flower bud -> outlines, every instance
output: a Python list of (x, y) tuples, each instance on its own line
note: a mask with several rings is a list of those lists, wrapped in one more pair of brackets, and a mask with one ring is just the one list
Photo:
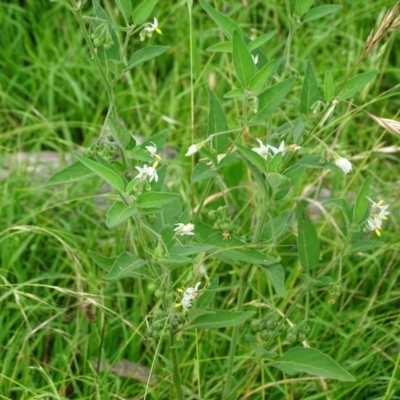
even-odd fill
[(159, 289), (157, 289), (154, 294), (156, 298), (162, 298), (164, 296), (165, 292), (163, 290)]
[(251, 322), (251, 329), (256, 332), (260, 332), (262, 329), (262, 320), (258, 319), (256, 319)]

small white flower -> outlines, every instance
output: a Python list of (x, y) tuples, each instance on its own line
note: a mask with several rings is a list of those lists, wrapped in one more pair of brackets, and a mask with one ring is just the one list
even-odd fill
[(156, 31), (156, 33), (161, 34), (162, 34), (161, 30), (158, 27), (158, 22), (156, 18), (154, 18), (154, 20), (153, 24), (149, 23), (148, 24), (144, 29), (147, 32), (152, 32)]
[(279, 148), (277, 148), (273, 146), (269, 145), (267, 146), (273, 153), (273, 155), (275, 155), (279, 152), (284, 152), (284, 150), (285, 146), (284, 141), (282, 141), (279, 146)]
[(196, 144), (192, 144), (189, 148), (186, 154), (184, 155), (187, 156), (191, 156), (197, 152), (198, 152), (199, 149), (197, 145)]
[(256, 65), (258, 62), (258, 54), (255, 56), (251, 55), (254, 63)]
[(265, 146), (260, 139), (255, 139), (259, 142), (260, 146), (260, 147), (255, 148), (251, 149), (258, 154), (266, 160), (270, 154), (269, 153), (269, 145)]
[(367, 227), (369, 230), (373, 230), (379, 236), (381, 236), (381, 231), (380, 233), (382, 223), (382, 219), (376, 216), (372, 216), (374, 217), (370, 217), (367, 222)]
[(340, 157), (339, 159), (338, 159), (334, 162), (336, 166), (342, 170), (345, 174), (348, 174), (352, 169), (352, 165), (350, 161), (345, 158)]
[(376, 204), (373, 200), (366, 196), (366, 197), (373, 205), (373, 207), (379, 209), (379, 213), (376, 215), (377, 214), (372, 214), (370, 215), (375, 215), (380, 218), (383, 219), (387, 219), (386, 216), (387, 215), (391, 214), (387, 211), (386, 210), (389, 205), (390, 204), (383, 205), (383, 200), (381, 200), (377, 203)]
[(183, 235), (195, 235), (195, 233), (191, 231), (193, 231), (195, 227), (192, 223), (185, 224), (181, 223), (176, 223), (177, 227), (173, 230), (178, 234), (182, 236)]
[(288, 150), (294, 152), (299, 150), (300, 148), (301, 150), (301, 146), (295, 145), (297, 144), (293, 144), (288, 146)]
[(145, 164), (143, 168), (136, 166), (135, 168), (139, 171), (139, 175), (138, 173), (137, 178), (142, 180), (144, 181), (148, 179), (149, 179), (149, 182), (153, 182), (151, 181), (154, 180), (157, 182), (158, 182), (158, 177), (156, 169), (152, 167), (148, 167)]
[(155, 156), (157, 152), (157, 148), (156, 145), (152, 142), (151, 142), (153, 146), (146, 146), (146, 150), (149, 152), (152, 157), (156, 157)]
[(190, 287), (184, 290), (181, 304), (187, 311), (188, 309), (188, 308), (192, 306), (192, 302), (197, 295), (198, 293), (198, 287), (200, 286), (201, 282), (198, 282), (195, 286), (194, 288)]

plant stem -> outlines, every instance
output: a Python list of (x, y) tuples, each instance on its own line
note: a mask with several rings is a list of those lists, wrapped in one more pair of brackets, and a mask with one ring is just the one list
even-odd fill
[(179, 364), (178, 360), (177, 353), (174, 343), (175, 342), (174, 333), (171, 333), (170, 338), (170, 347), (172, 355), (173, 373), (173, 381), (175, 386), (176, 392), (176, 399), (179, 400), (183, 400), (183, 396), (181, 384), (181, 379), (179, 369)]

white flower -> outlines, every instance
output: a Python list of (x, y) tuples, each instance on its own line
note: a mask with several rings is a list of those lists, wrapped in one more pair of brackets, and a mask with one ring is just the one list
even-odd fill
[(254, 63), (255, 64), (259, 63), (258, 62), (258, 54), (255, 56), (251, 55)]
[(158, 182), (158, 177), (156, 169), (152, 167), (148, 167), (145, 164), (143, 168), (136, 166), (135, 168), (139, 171), (139, 175), (138, 173), (137, 178), (142, 180), (144, 181), (148, 179), (149, 177), (149, 182), (153, 182), (151, 181), (154, 180), (157, 182)]
[(380, 229), (381, 231), (382, 219), (376, 216), (372, 216), (374, 217), (370, 217), (367, 222), (367, 228), (370, 230), (374, 230), (377, 235), (380, 236), (381, 236)]
[(373, 200), (366, 196), (366, 197), (373, 205), (373, 207), (379, 209), (379, 213), (377, 215), (375, 214), (370, 214), (376, 216), (381, 219), (387, 219), (386, 216), (387, 215), (391, 214), (387, 211), (386, 210), (389, 205), (390, 204), (382, 205), (384, 200), (381, 200), (377, 203), (376, 204)]
[(152, 146), (146, 146), (147, 151), (149, 152), (152, 157), (156, 157), (155, 156), (157, 152), (157, 149), (156, 145), (152, 142), (150, 142), (154, 145)]
[(350, 161), (345, 158), (340, 157), (339, 159), (338, 159), (334, 162), (336, 166), (342, 170), (345, 174), (349, 173), (352, 169), (352, 165)]
[(156, 31), (156, 33), (161, 34), (162, 34), (161, 30), (158, 27), (158, 22), (156, 18), (154, 18), (154, 20), (153, 24), (149, 23), (148, 24), (144, 29), (144, 30), (148, 32), (152, 32)]
[(177, 227), (173, 230), (178, 234), (182, 236), (183, 235), (195, 235), (195, 233), (191, 231), (193, 231), (195, 227), (192, 223), (185, 224), (181, 223), (176, 223)]
[(284, 152), (284, 148), (285, 146), (284, 141), (282, 141), (279, 146), (279, 148), (277, 148), (273, 146), (269, 145), (267, 146), (273, 153), (275, 155), (279, 152)]
[(288, 146), (288, 150), (294, 152), (302, 148), (300, 147), (302, 146), (295, 145), (297, 144), (293, 144)]
[(197, 152), (198, 152), (199, 149), (197, 145), (196, 144), (192, 144), (189, 148), (186, 154), (184, 155), (187, 156), (191, 156)]
[(198, 293), (198, 287), (200, 286), (201, 282), (198, 282), (195, 286), (194, 288), (190, 287), (186, 289), (183, 293), (182, 301), (181, 303), (184, 309), (185, 307), (186, 311), (188, 308), (192, 306), (192, 302)]
[(255, 139), (259, 142), (260, 146), (260, 147), (255, 148), (251, 149), (258, 154), (266, 160), (270, 154), (269, 153), (269, 145), (265, 146), (260, 139)]

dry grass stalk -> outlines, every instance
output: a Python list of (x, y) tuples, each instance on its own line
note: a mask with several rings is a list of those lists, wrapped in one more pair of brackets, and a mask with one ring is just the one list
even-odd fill
[(391, 119), (382, 118), (368, 112), (368, 116), (374, 121), (385, 129), (394, 134), (400, 134), (400, 122), (395, 120)]

